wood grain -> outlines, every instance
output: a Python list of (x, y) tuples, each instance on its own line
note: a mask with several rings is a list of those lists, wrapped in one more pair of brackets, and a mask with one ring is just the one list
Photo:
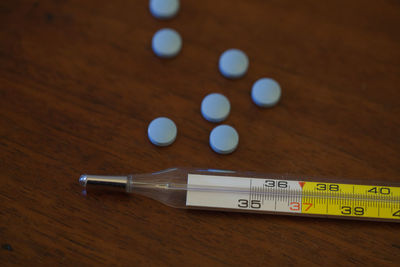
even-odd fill
[[(223, 265), (361, 265), (398, 266), (400, 258), (400, 224), (349, 221), (172, 209), (154, 201), (136, 196), (82, 194), (77, 179), (81, 173), (118, 174), (149, 172), (175, 166), (202, 167), (360, 179), (364, 180), (400, 181), (400, 2), (395, 0), (375, 1), (370, 0), (339, 1), (184, 0), (179, 14), (174, 20), (162, 21), (154, 19), (148, 11), (148, 1), (130, 0), (98, 1), (90, 0), (24, 1), (0, 1), (0, 131), (1, 135), (0, 182), (0, 262), (4, 265), (143, 265), (192, 265), (196, 266)], [(210, 92), (221, 92), (231, 100), (232, 111), (226, 123), (233, 125), (240, 133), (240, 143), (236, 152), (228, 156), (216, 155), (208, 146), (209, 132), (215, 125), (203, 120), (199, 111), (202, 98)], [(153, 33), (161, 27), (171, 27), (180, 32), (184, 40), (182, 52), (173, 60), (161, 60), (153, 55), (150, 45)], [(223, 78), (217, 70), (218, 57), (226, 48), (242, 48), (250, 58), (249, 72), (243, 79), (233, 81)], [(250, 87), (260, 77), (273, 77), (283, 88), (282, 102), (273, 109), (259, 109), (250, 101)], [(160, 149), (149, 143), (146, 134), (147, 124), (157, 116), (168, 116), (178, 124), (178, 138), (172, 146)]]

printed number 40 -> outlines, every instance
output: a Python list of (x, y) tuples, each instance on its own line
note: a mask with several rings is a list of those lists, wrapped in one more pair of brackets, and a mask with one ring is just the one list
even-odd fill
[(379, 191), (377, 187), (374, 187), (369, 190), (368, 191), (369, 193), (373, 193), (377, 194), (379, 193), (385, 195), (389, 195), (390, 193), (390, 188), (387, 188), (383, 187), (379, 188)]

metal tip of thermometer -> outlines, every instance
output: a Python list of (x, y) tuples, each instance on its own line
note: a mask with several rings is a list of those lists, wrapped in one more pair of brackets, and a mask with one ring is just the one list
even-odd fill
[(87, 181), (87, 175), (81, 175), (79, 179), (79, 183), (81, 186), (86, 187)]
[(88, 190), (98, 189), (102, 190), (113, 191), (126, 192), (129, 178), (129, 176), (113, 176), (93, 175), (89, 175), (85, 174), (80, 176), (79, 181), (80, 185), (81, 185), (86, 188), (91, 188)]

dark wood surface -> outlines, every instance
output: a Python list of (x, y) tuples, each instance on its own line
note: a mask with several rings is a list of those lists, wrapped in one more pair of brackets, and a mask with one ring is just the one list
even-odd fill
[[(150, 172), (176, 166), (232, 169), (236, 170), (338, 177), (368, 181), (400, 181), (400, 2), (395, 0), (375, 1), (345, 1), (183, 0), (179, 14), (174, 20), (158, 21), (148, 13), (148, 1), (103, 1), (0, 1), (0, 131), (1, 135), (0, 182), (0, 263), (4, 264), (77, 265), (111, 264), (122, 265), (299, 265), (398, 265), (400, 258), (400, 224), (199, 211), (189, 211), (170, 208), (152, 200), (137, 196), (83, 194), (77, 180), (81, 173), (118, 174)], [(233, 125), (240, 134), (240, 146), (232, 155), (222, 156), (214, 153), (208, 145), (209, 132), (215, 125), (204, 120), (199, 111), (202, 98), (210, 92), (220, 92), (229, 97), (233, 109), (226, 123)], [(174, 27), (183, 36), (183, 50), (174, 60), (161, 60), (154, 56), (150, 47), (152, 35), (161, 27)], [(222, 78), (217, 69), (218, 57), (226, 48), (242, 48), (250, 57), (250, 67), (246, 77), (233, 81)], [(272, 109), (258, 109), (249, 98), (252, 82), (262, 77), (271, 77), (279, 81), (283, 90), (282, 102)], [(159, 149), (149, 142), (146, 135), (148, 123), (157, 116), (169, 116), (178, 125), (178, 139), (170, 147)]]

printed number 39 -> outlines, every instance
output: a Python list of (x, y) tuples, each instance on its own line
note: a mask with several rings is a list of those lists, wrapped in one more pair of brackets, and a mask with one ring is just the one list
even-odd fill
[(354, 207), (353, 211), (352, 208), (353, 207), (347, 206), (342, 206), (342, 208), (340, 209), (342, 209), (341, 213), (344, 215), (364, 215), (364, 208), (362, 207)]

